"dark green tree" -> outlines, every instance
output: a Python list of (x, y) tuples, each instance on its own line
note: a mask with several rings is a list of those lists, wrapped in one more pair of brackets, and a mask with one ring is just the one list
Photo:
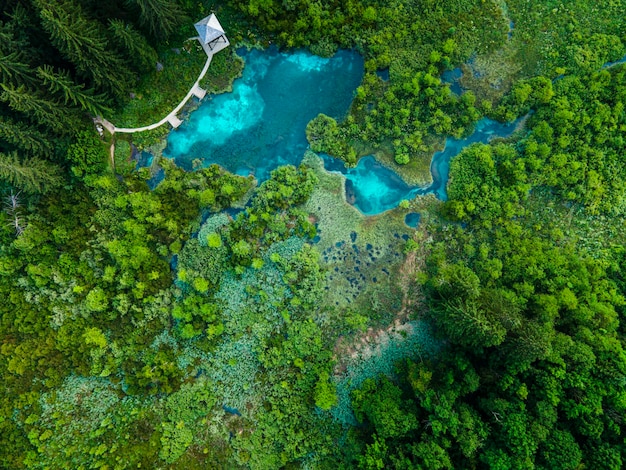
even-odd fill
[(106, 99), (105, 95), (101, 94), (95, 95), (93, 89), (85, 89), (85, 85), (75, 83), (68, 72), (63, 70), (57, 72), (50, 66), (45, 65), (37, 68), (37, 75), (52, 94), (57, 95), (62, 100), (63, 104), (69, 107), (74, 106), (78, 107), (94, 115), (101, 114), (106, 111), (111, 112), (105, 105)]
[(63, 106), (57, 101), (42, 95), (38, 92), (28, 88), (23, 85), (17, 88), (9, 85), (1, 84), (3, 91), (0, 95), (0, 101), (4, 101), (14, 110), (23, 113), (32, 119), (40, 123), (56, 133), (61, 134), (68, 134), (73, 132), (80, 126), (80, 119), (76, 112)]
[(47, 0), (35, 0), (35, 5), (39, 8), (43, 27), (50, 35), (52, 42), (67, 59), (74, 64), (77, 70), (81, 75), (90, 79), (96, 87), (118, 97), (124, 96), (129, 87), (134, 81), (124, 61), (110, 49), (104, 29), (95, 21), (88, 18), (84, 13), (81, 7), (70, 0), (64, 0), (60, 2), (54, 2)]
[(31, 126), (24, 123), (17, 122), (9, 118), (0, 118), (0, 139), (4, 140), (10, 144), (18, 148), (38, 156), (47, 156), (52, 153), (53, 147), (49, 139), (42, 133)]
[(15, 187), (31, 193), (43, 193), (48, 191), (61, 185), (63, 181), (59, 168), (43, 160), (32, 157), (21, 160), (15, 152), (10, 154), (0, 154), (0, 178)]
[(0, 76), (3, 83), (11, 83), (17, 86), (18, 85), (26, 83), (32, 84), (34, 80), (31, 67), (23, 61), (22, 53), (15, 51), (5, 55), (0, 53)]
[(139, 10), (139, 20), (141, 25), (149, 30), (150, 33), (153, 37), (161, 39), (166, 38), (181, 24), (186, 20), (186, 16), (184, 12), (177, 3), (171, 0), (127, 0), (127, 4), (134, 6)]
[(154, 49), (147, 41), (144, 36), (139, 33), (131, 24), (118, 19), (110, 20), (108, 29), (113, 34), (113, 40), (117, 43), (119, 47), (125, 51), (128, 57), (139, 63), (141, 70), (147, 71), (151, 71), (154, 67), (158, 59), (157, 53)]

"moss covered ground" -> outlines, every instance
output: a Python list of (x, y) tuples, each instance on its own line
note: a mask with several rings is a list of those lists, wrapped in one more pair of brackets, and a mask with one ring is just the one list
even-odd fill
[(403, 220), (407, 210), (398, 208), (376, 216), (365, 217), (357, 209), (346, 202), (345, 193), (345, 177), (335, 174), (331, 174), (324, 170), (321, 159), (310, 152), (305, 159), (305, 163), (315, 169), (319, 182), (304, 209), (314, 217), (317, 227), (319, 240), (314, 246), (320, 254), (322, 263), (328, 270), (327, 283), (325, 287), (331, 305), (343, 309), (348, 307), (355, 310), (378, 312), (374, 317), (387, 314), (400, 308), (398, 293), (393, 280), (404, 258), (403, 249), (415, 230), (407, 227)]

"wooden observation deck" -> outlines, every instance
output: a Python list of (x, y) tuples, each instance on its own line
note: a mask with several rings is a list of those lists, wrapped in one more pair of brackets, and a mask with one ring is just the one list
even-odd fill
[(94, 122), (99, 123), (112, 134), (117, 133), (135, 133), (154, 129), (168, 122), (173, 128), (177, 128), (182, 122), (177, 116), (178, 113), (192, 96), (196, 96), (199, 100), (205, 97), (206, 91), (198, 85), (207, 72), (212, 59), (213, 55), (229, 46), (229, 42), (220, 23), (215, 15), (211, 14), (194, 25), (199, 34), (195, 39), (199, 41), (207, 55), (207, 60), (198, 78), (182, 101), (165, 117), (159, 121), (150, 125), (137, 128), (118, 128), (107, 120), (101, 117), (95, 117)]

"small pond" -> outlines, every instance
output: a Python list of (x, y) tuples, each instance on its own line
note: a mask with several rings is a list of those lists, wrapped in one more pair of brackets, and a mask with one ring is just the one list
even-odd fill
[(418, 225), (421, 217), (419, 213), (411, 212), (412, 213), (408, 213), (405, 217), (405, 224), (410, 227), (413, 228), (417, 228)]
[(380, 69), (376, 70), (376, 75), (382, 80), (386, 82), (390, 80), (390, 75), (389, 68), (383, 68), (385, 69)]
[(458, 67), (451, 70), (447, 70), (442, 73), (441, 78), (442, 82), (450, 84), (450, 90), (454, 93), (460, 96), (463, 92), (463, 89), (460, 84), (460, 80), (463, 75), (462, 69)]
[(367, 156), (360, 159), (356, 167), (352, 168), (345, 168), (343, 161), (336, 159), (325, 154), (321, 154), (325, 168), (329, 171), (341, 173), (346, 177), (346, 198), (348, 202), (354, 205), (365, 215), (375, 215), (396, 207), (401, 200), (408, 199), (413, 188), (406, 184), (398, 174), (382, 165), (371, 156)]
[(321, 112), (340, 120), (345, 116), (353, 99), (354, 91), (361, 82), (364, 70), (363, 58), (357, 52), (342, 50), (330, 58), (321, 58), (303, 51), (283, 53), (274, 48), (263, 50), (237, 50), (245, 61), (243, 76), (234, 83), (233, 92), (213, 96), (202, 103), (183, 125), (169, 134), (164, 155), (174, 159), (178, 165), (190, 171), (193, 159), (200, 159), (205, 166), (216, 163), (234, 173), (243, 175), (254, 174), (259, 181), (265, 181), (273, 169), (286, 164), (299, 165), (308, 146), (305, 133), (307, 123)]

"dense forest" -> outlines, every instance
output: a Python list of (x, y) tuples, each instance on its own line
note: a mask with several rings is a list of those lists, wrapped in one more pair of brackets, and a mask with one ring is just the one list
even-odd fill
[[(184, 0), (0, 0), (0, 375), (0, 468), (82, 469), (171, 468), (620, 469), (626, 461), (626, 248), (626, 63), (626, 1), (478, 0), (226, 0), (220, 3)], [(131, 136), (98, 132), (92, 118), (105, 115), (120, 123), (149, 124), (181, 99), (206, 58), (187, 40), (195, 35), (193, 23), (213, 12), (218, 15), (232, 44), (251, 47), (305, 48), (327, 58), (343, 47), (356, 50), (365, 58), (365, 72), (345, 120), (319, 115), (305, 129), (312, 151), (329, 153), (353, 167), (363, 155), (372, 155), (412, 184), (428, 183), (430, 159), (447, 138), (468, 136), (482, 117), (519, 123), (512, 137), (469, 146), (452, 160), (446, 202), (422, 195), (384, 214), (365, 218), (347, 203), (342, 178), (326, 172), (310, 151), (301, 166), (281, 166), (264, 182), (230, 173), (215, 164), (186, 172), (164, 157), (151, 167), (138, 167), (133, 149), (162, 149), (165, 129)], [(217, 55), (203, 86), (213, 92), (225, 92), (244, 67), (233, 46)], [(454, 68), (462, 71), (459, 94), (441, 76)], [(403, 224), (407, 211), (421, 212), (416, 230)], [(354, 272), (371, 276), (358, 285)], [(155, 181), (156, 166), (165, 177)]]

